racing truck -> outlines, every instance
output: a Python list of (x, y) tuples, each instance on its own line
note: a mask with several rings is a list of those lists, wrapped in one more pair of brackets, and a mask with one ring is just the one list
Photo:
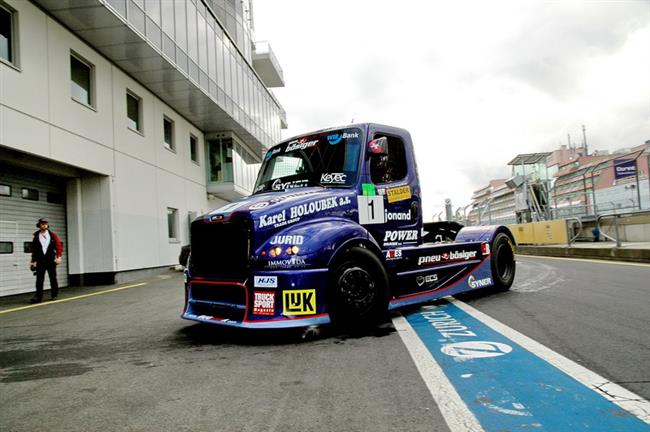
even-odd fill
[(200, 322), (246, 328), (306, 327), (331, 323), (373, 323), (385, 317), (390, 310), (476, 289), (508, 290), (515, 277), (515, 240), (506, 226), (463, 227), (455, 222), (423, 223), (422, 198), (412, 140), (406, 129), (371, 123), (364, 123), (317, 131), (289, 139), (270, 148), (264, 156), (252, 195), (197, 217), (190, 225), (190, 257), (185, 273), (185, 303), (181, 318)]

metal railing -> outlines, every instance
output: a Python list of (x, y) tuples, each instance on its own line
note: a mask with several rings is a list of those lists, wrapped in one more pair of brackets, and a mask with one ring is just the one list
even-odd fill
[[(615, 214), (605, 214), (603, 215), (599, 215), (596, 221), (596, 227), (599, 231), (601, 235), (611, 240), (616, 242), (616, 247), (621, 247), (621, 242), (620, 238), (618, 220), (621, 215)], [(606, 218), (614, 218), (615, 235), (615, 239), (609, 235), (604, 233), (601, 228), (601, 220)]]
[[(575, 217), (571, 217), (566, 219), (567, 233), (567, 246), (571, 246), (579, 236), (582, 231), (583, 227), (582, 222), (579, 218)], [(579, 228), (575, 231), (575, 235), (572, 237), (571, 229), (573, 228), (573, 221), (577, 222)]]

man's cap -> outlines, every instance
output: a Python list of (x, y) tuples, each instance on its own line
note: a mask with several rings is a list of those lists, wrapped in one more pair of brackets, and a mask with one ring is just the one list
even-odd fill
[(44, 223), (49, 225), (49, 223), (47, 219), (45, 218), (40, 218), (36, 224), (36, 227), (40, 227), (40, 225)]

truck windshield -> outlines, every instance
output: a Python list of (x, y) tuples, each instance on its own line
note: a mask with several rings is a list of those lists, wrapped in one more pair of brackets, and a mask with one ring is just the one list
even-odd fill
[(356, 185), (358, 165), (363, 134), (360, 128), (349, 128), (300, 137), (271, 148), (266, 154), (256, 182), (255, 193), (284, 190), (309, 186), (342, 187)]

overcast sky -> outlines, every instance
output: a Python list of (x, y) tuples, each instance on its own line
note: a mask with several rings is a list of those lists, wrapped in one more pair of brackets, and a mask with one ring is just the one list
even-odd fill
[(313, 130), (356, 122), (375, 122), (408, 128), (414, 141), (422, 185), (424, 213), (426, 221), (444, 209), (444, 198), (451, 198), (454, 209), (469, 204), (472, 193), (492, 179), (509, 177), (508, 163), (516, 154), (552, 150), (567, 142), (568, 133), (574, 142), (582, 143), (581, 125), (586, 125), (589, 149), (611, 150), (639, 145), (650, 138), (650, 0), (540, 2), (536, 1), (494, 1), (272, 0), (254, 1), (255, 39), (269, 41), (284, 71), (286, 87), (273, 90), (287, 112), (289, 129), (283, 131), (283, 138)]

